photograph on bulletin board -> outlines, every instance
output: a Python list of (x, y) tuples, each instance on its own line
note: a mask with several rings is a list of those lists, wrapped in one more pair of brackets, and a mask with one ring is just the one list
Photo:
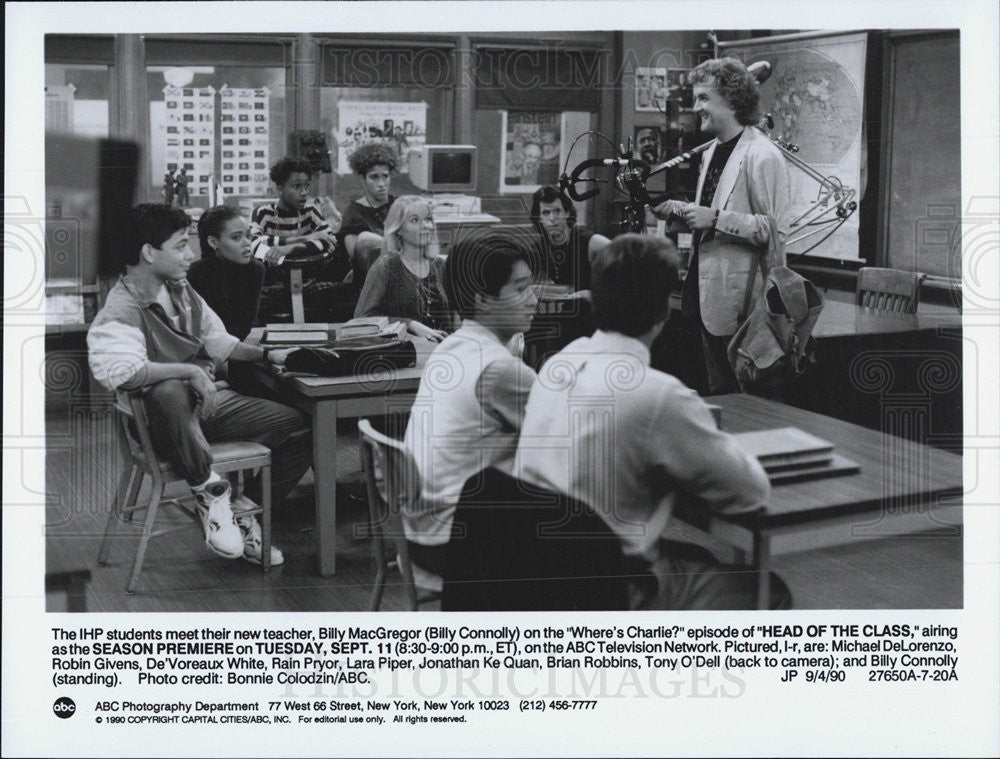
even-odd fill
[(676, 98), (680, 96), (682, 90), (688, 86), (687, 75), (689, 74), (687, 69), (672, 68), (666, 70), (666, 80), (669, 97)]
[(637, 67), (635, 75), (635, 110), (639, 112), (663, 112), (668, 92), (667, 83), (667, 69), (660, 67)]
[(562, 114), (558, 112), (504, 111), (502, 134), (500, 192), (533, 192), (543, 185), (554, 185), (558, 180), (563, 137)]

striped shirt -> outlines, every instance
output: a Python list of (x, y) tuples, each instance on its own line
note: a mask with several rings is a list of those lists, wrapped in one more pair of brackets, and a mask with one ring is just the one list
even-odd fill
[(191, 363), (209, 365), (226, 361), (240, 340), (227, 333), (221, 320), (186, 280), (164, 283), (156, 298), (149, 298), (132, 283), (126, 274), (111, 290), (102, 309), (95, 318), (87, 335), (89, 365), (96, 379), (109, 390), (132, 389), (137, 374), (149, 363)]
[[(309, 200), (301, 211), (285, 209), (276, 202), (262, 204), (253, 211), (249, 231), (251, 242), (251, 249), (254, 254), (261, 245), (272, 247), (283, 244), (288, 238), (311, 234), (317, 231), (327, 231), (331, 229), (321, 213), (315, 200)], [(320, 242), (314, 242), (317, 249), (315, 253), (323, 252), (326, 248)]]

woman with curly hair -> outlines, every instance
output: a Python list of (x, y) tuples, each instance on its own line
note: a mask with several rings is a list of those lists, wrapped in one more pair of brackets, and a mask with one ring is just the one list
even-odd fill
[(426, 198), (407, 194), (394, 201), (386, 218), (382, 253), (371, 267), (358, 301), (354, 317), (383, 316), (406, 320), (409, 333), (437, 342), (444, 338), (451, 322), (442, 282), (443, 260), (440, 255), (430, 204)]
[(355, 287), (359, 289), (363, 286), (370, 265), (381, 249), (386, 216), (395, 198), (389, 193), (391, 176), (398, 166), (398, 159), (394, 149), (382, 143), (368, 143), (356, 149), (348, 158), (351, 168), (361, 181), (363, 196), (349, 204), (344, 212), (339, 234), (343, 253), (352, 263)]

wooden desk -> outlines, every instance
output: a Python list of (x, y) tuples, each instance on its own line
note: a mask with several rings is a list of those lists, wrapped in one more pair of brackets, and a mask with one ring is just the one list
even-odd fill
[(313, 434), (313, 468), (315, 476), (316, 532), (320, 574), (326, 577), (335, 573), (336, 539), (336, 468), (337, 420), (343, 418), (361, 418), (408, 410), (412, 405), (426, 359), (435, 345), (425, 340), (413, 340), (417, 350), (417, 363), (415, 367), (362, 376), (336, 377), (285, 376), (259, 364), (255, 370), (258, 381), (273, 391), (276, 396), (310, 414)]
[(961, 456), (807, 411), (749, 395), (727, 395), (705, 398), (722, 409), (722, 428), (731, 433), (787, 426), (794, 426), (833, 442), (837, 452), (860, 465), (862, 471), (853, 475), (774, 486), (767, 510), (737, 515), (709, 515), (699, 514), (678, 512), (678, 516), (736, 546), (750, 532), (753, 548), (752, 566), (758, 573), (758, 608), (768, 609), (770, 597), (769, 578), (771, 537), (778, 534), (813, 529), (835, 521), (864, 516), (872, 518), (879, 514), (910, 513), (916, 509), (956, 503), (963, 493)]
[(935, 313), (901, 314), (868, 310), (851, 303), (827, 300), (813, 331), (813, 336), (817, 339), (862, 337), (864, 336), (935, 331), (939, 329), (961, 329), (962, 318), (960, 313)]

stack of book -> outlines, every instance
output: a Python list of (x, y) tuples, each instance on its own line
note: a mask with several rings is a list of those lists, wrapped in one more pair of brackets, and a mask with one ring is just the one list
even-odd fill
[(734, 434), (734, 438), (743, 448), (757, 457), (773, 484), (785, 483), (858, 473), (861, 469), (857, 464), (835, 453), (833, 444), (794, 427), (786, 427)]
[(277, 323), (267, 325), (262, 342), (262, 344), (269, 346), (307, 346), (314, 347), (328, 344), (333, 340), (333, 334), (332, 325), (325, 323)]
[(407, 330), (406, 323), (402, 321), (390, 321), (389, 317), (381, 316), (361, 317), (353, 319), (337, 327), (335, 331), (336, 344), (347, 346), (357, 343), (374, 344), (398, 341), (404, 338)]

